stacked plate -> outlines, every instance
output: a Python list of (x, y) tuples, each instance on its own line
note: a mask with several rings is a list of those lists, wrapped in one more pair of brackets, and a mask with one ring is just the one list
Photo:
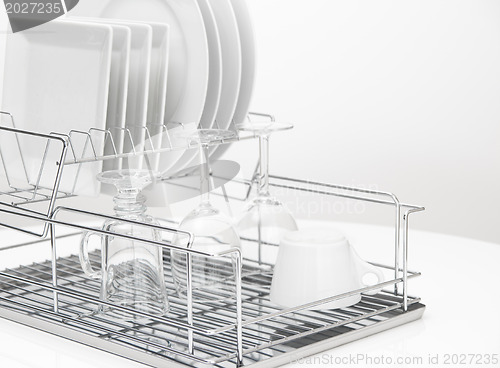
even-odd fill
[[(254, 37), (246, 0), (107, 0), (88, 0), (80, 2), (64, 19), (56, 20), (28, 31), (8, 35), (2, 108), (15, 116), (18, 128), (47, 133), (72, 131), (73, 153), (76, 157), (88, 156), (89, 146), (82, 143), (89, 137), (81, 132), (89, 132), (94, 143), (92, 149), (97, 155), (184, 146), (186, 142), (178, 138), (176, 132), (182, 129), (213, 128), (229, 129), (234, 124), (242, 123), (247, 115), (253, 88), (255, 65)], [(91, 165), (82, 165), (77, 174), (93, 179), (99, 171), (126, 167), (147, 167), (169, 175), (195, 164), (198, 157), (196, 150), (175, 149), (165, 153), (118, 160), (109, 160)], [(99, 185), (76, 185), (63, 179), (61, 189), (83, 194), (97, 195), (100, 191)], [(212, 150), (211, 156), (219, 157), (226, 148), (225, 144)]]

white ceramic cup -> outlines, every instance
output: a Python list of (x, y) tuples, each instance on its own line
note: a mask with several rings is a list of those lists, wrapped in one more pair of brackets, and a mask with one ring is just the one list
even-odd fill
[[(382, 282), (384, 278), (380, 269), (362, 260), (341, 232), (331, 229), (323, 228), (289, 232), (281, 240), (272, 282), (270, 298), (271, 302), (284, 307), (289, 308), (309, 303), (376, 284)], [(358, 303), (361, 299), (360, 293), (312, 308), (317, 310), (342, 308)], [(368, 284), (370, 275), (375, 275), (370, 278), (378, 280)]]

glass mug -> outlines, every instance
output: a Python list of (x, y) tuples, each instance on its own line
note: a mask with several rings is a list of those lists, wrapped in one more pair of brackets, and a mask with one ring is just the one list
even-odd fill
[[(130, 220), (144, 224), (159, 225), (155, 219), (145, 214), (146, 209), (144, 205), (145, 197), (140, 194), (140, 189), (151, 182), (151, 176), (146, 172), (129, 170), (107, 172), (97, 175), (100, 182), (116, 184), (119, 193), (114, 199), (117, 219), (106, 220), (101, 230), (132, 236), (146, 240), (139, 241), (108, 235), (103, 235), (92, 232), (88, 232), (83, 235), (80, 246), (80, 263), (85, 274), (91, 278), (101, 280), (100, 298), (104, 301), (142, 312), (158, 316), (166, 314), (168, 310), (168, 305), (163, 266), (163, 249), (146, 241), (161, 241), (161, 235), (156, 229), (123, 221), (122, 219)], [(101, 270), (94, 270), (90, 262), (88, 250), (88, 241), (93, 236), (99, 236), (101, 240)], [(121, 311), (116, 308), (100, 305), (98, 312), (110, 314), (122, 319), (139, 319), (138, 315)]]

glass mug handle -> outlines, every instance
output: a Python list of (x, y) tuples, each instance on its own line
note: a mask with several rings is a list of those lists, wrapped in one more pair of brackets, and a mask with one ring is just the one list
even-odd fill
[(91, 232), (87, 232), (82, 238), (80, 245), (79, 257), (81, 265), (83, 270), (86, 275), (93, 279), (101, 279), (102, 273), (100, 270), (96, 271), (92, 268), (88, 252), (88, 239), (93, 235), (101, 236), (99, 234)]

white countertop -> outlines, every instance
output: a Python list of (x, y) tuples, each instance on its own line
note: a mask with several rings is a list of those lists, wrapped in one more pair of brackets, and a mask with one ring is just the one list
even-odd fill
[[(468, 361), (482, 359), (482, 367), (500, 366), (500, 364), (485, 364), (488, 355), (496, 354), (500, 361), (500, 245), (434, 233), (410, 230), (410, 269), (421, 271), (423, 276), (410, 282), (410, 295), (420, 296), (427, 308), (422, 319), (363, 339), (288, 365), (297, 367), (303, 365), (329, 366), (336, 362), (341, 366), (386, 366), (381, 362), (390, 363), (395, 366), (450, 366), (454, 359), (466, 362), (458, 366), (475, 366)], [(140, 364), (5, 320), (0, 318), (0, 367), (17, 368), (30, 368), (51, 367), (56, 368), (113, 367), (128, 368), (145, 366)], [(384, 227), (348, 224), (337, 224), (338, 228), (344, 231), (361, 256), (367, 259), (377, 261), (386, 254), (377, 243), (377, 236), (392, 238), (392, 230)]]

